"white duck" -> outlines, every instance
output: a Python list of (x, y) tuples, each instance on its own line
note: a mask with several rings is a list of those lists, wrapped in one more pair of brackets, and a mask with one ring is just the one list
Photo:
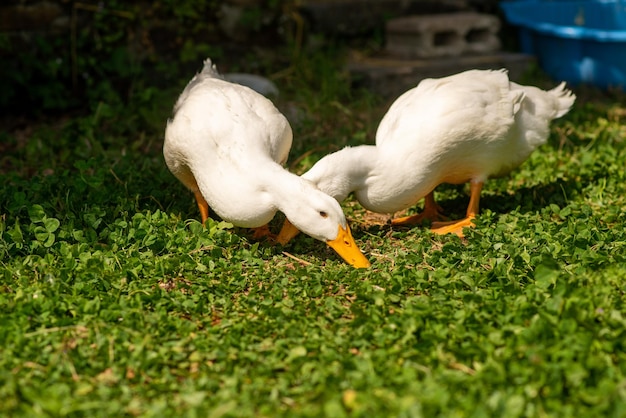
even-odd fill
[(287, 120), (268, 99), (246, 87), (223, 80), (208, 58), (202, 70), (188, 84), (176, 102), (172, 118), (167, 123), (163, 151), (166, 163), (171, 172), (194, 193), (204, 223), (209, 215), (209, 207), (223, 219), (241, 227), (257, 228), (257, 236), (269, 234), (268, 223), (278, 210), (282, 211), (293, 225), (312, 237), (325, 242), (354, 267), (368, 267), (370, 263), (359, 250), (355, 243), (339, 203), (334, 199), (316, 188), (313, 184), (284, 169), (281, 165), (287, 158), (292, 142), (292, 131)]
[[(376, 144), (345, 148), (324, 157), (302, 176), (336, 199), (341, 203), (352, 191), (362, 206), (371, 211), (390, 214), (410, 207), (425, 197), (424, 211), (417, 215), (394, 219), (393, 225), (411, 225), (420, 223), (425, 219), (436, 221), (444, 219), (434, 199), (433, 190), (441, 183), (459, 184), (470, 182), (470, 199), (465, 219), (449, 222), (433, 222), (432, 230), (437, 233), (454, 233), (463, 237), (463, 228), (475, 226), (472, 221), (478, 212), (480, 192), (487, 178), (505, 175), (525, 161), (532, 151), (547, 141), (550, 121), (566, 114), (574, 103), (576, 97), (561, 84), (552, 90), (546, 91), (530, 86), (523, 86), (509, 81), (507, 71), (471, 70), (444, 78), (424, 80), (396, 100), (383, 118), (376, 133)], [(286, 221), (278, 238), (280, 242), (288, 242), (298, 231)]]

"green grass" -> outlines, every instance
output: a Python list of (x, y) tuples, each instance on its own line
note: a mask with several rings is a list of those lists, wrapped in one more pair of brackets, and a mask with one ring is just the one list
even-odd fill
[[(4, 148), (0, 163), (0, 415), (14, 417), (88, 416), (197, 417), (357, 416), (368, 417), (620, 417), (626, 415), (626, 169), (626, 96), (579, 89), (576, 109), (553, 125), (550, 141), (509, 177), (487, 182), (476, 227), (462, 240), (454, 236), (435, 236), (421, 228), (395, 230), (369, 223), (362, 208), (350, 200), (344, 206), (358, 243), (374, 264), (370, 270), (352, 270), (322, 243), (301, 235), (287, 249), (251, 241), (249, 232), (212, 219), (203, 229), (192, 197), (165, 168), (160, 149), (164, 124), (178, 91), (148, 90), (125, 107), (101, 104), (91, 113), (64, 121), (50, 121), (0, 134)], [(362, 92), (352, 92), (329, 59), (314, 58), (281, 80), (281, 108), (297, 105), (300, 120), (294, 124), (293, 171), (301, 172), (323, 155), (344, 145), (369, 142), (387, 104)], [(438, 189), (438, 199), (449, 214), (463, 215), (468, 199), (464, 186)]]

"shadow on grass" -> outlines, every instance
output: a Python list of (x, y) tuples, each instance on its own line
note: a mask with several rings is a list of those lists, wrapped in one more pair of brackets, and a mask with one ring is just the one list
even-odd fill
[[(552, 204), (555, 204), (560, 207), (568, 204), (568, 200), (581, 193), (583, 187), (582, 184), (585, 180), (581, 179), (559, 179), (551, 183), (531, 186), (521, 186), (510, 191), (501, 193), (499, 192), (485, 193), (484, 188), (481, 196), (480, 205), (481, 209), (488, 209), (498, 213), (507, 213), (517, 210), (525, 213), (538, 211)], [(459, 199), (454, 199), (451, 203), (454, 208), (462, 208), (460, 215), (464, 216), (466, 207), (469, 202), (469, 196)], [(448, 206), (448, 203), (442, 202), (444, 208)], [(465, 205), (462, 204), (464, 199)]]
[[(488, 209), (500, 215), (516, 211), (524, 213), (540, 212), (544, 208), (554, 204), (560, 207), (566, 206), (571, 199), (581, 193), (585, 183), (595, 180), (595, 175), (573, 179), (560, 179), (548, 184), (520, 187), (507, 192), (489, 192), (488, 182), (481, 195), (480, 204), (480, 210)], [(448, 198), (437, 197), (437, 203), (443, 208), (445, 215), (451, 219), (460, 219), (464, 217), (469, 203), (469, 195), (464, 192), (466, 185), (451, 185), (445, 184), (440, 186), (440, 191), (448, 195), (452, 194), (456, 197)], [(394, 230), (401, 231), (424, 227), (420, 225), (404, 227), (400, 226), (391, 228), (391, 223), (384, 225), (373, 225), (366, 228), (367, 232), (376, 234), (382, 231)], [(355, 238), (359, 235), (357, 231)]]

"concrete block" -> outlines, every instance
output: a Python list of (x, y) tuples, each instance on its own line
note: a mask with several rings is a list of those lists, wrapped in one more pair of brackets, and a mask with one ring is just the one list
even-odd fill
[(351, 36), (370, 33), (371, 31), (384, 29), (385, 18), (404, 16), (414, 14), (424, 14), (447, 13), (470, 10), (469, 0), (323, 0), (296, 0), (298, 12), (304, 17), (308, 27), (312, 32), (343, 36)]
[(431, 15), (410, 16), (391, 20), (387, 22), (386, 29), (387, 42), (386, 49), (390, 55), (408, 59), (433, 57), (456, 56), (472, 53), (486, 53), (498, 51), (500, 47), (500, 41), (497, 33), (500, 27), (500, 20), (494, 15), (469, 12), (467, 13), (450, 13)]

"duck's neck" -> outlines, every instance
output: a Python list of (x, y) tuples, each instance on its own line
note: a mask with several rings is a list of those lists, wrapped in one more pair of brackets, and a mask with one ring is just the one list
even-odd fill
[(348, 147), (324, 157), (315, 164), (309, 171), (302, 175), (302, 177), (314, 183), (320, 190), (333, 197), (340, 202), (344, 200), (351, 192), (357, 192), (367, 187), (374, 173), (378, 163), (379, 157), (379, 151), (374, 145), (363, 145), (355, 147)]
[(269, 169), (258, 173), (256, 179), (262, 190), (268, 192), (264, 194), (267, 199), (269, 204), (289, 217), (293, 210), (299, 210), (297, 206), (300, 204), (302, 199), (294, 198), (296, 196), (306, 194), (311, 188), (311, 184), (299, 176), (290, 172), (279, 164), (272, 161)]

